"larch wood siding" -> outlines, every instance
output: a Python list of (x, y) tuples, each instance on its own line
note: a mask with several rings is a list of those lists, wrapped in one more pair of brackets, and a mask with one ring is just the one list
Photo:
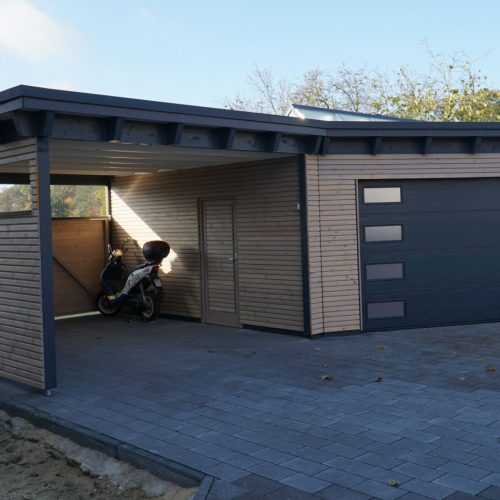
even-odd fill
[(306, 156), (308, 209), (308, 229), (310, 262), (311, 314), (312, 333), (351, 331), (362, 329), (360, 303), (357, 183), (359, 179), (399, 179), (500, 177), (500, 156), (491, 154), (474, 155), (327, 155), (323, 156), (311, 155)]
[[(140, 246), (149, 239), (163, 239), (171, 243), (172, 253), (163, 265), (165, 294), (162, 311), (169, 314), (197, 318), (201, 318), (200, 244), (198, 203), (200, 199), (219, 198), (235, 198), (237, 210), (236, 225), (237, 237), (240, 319), (242, 324), (298, 331), (303, 331), (300, 219), (297, 157), (277, 160), (116, 178), (113, 182), (111, 201), (113, 220), (112, 224), (114, 244), (118, 245), (124, 237), (133, 237)], [(135, 252), (129, 258), (129, 263), (144, 260), (137, 246)]]
[(9, 378), (39, 388), (44, 388), (44, 357), (40, 259), (36, 147), (36, 141), (24, 141), (7, 146), (0, 146), (0, 171), (7, 170), (10, 164), (29, 164), (32, 204), (31, 213), (22, 215), (6, 214), (0, 215), (0, 377)]

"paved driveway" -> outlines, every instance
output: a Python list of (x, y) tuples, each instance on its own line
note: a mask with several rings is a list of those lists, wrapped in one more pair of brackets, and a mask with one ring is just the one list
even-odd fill
[[(323, 498), (327, 499), (402, 498), (467, 498), (473, 494), (492, 499), (500, 499), (500, 324), (491, 324), (332, 337), (310, 340), (297, 337), (159, 319), (156, 324), (129, 323), (123, 318), (86, 318), (58, 323), (59, 388), (51, 399), (37, 395), (21, 395), (27, 404), (145, 449), (218, 478), (212, 486), (210, 498)], [(0, 395), (20, 391), (6, 384), (0, 384)]]

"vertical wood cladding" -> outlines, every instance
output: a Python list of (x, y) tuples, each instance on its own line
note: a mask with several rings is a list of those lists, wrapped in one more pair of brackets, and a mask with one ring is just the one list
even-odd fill
[(112, 205), (114, 245), (119, 244), (125, 237), (131, 237), (139, 243), (129, 254), (129, 263), (141, 262), (142, 256), (139, 248), (146, 240), (163, 239), (171, 243), (171, 254), (163, 266), (165, 293), (162, 309), (164, 313), (197, 318), (201, 318), (200, 245), (198, 203), (200, 199), (219, 198), (234, 198), (236, 202), (237, 243), (239, 270), (240, 323), (256, 326), (303, 331), (300, 223), (297, 158), (288, 159), (283, 159), (134, 176), (118, 177), (113, 182), (111, 200)]

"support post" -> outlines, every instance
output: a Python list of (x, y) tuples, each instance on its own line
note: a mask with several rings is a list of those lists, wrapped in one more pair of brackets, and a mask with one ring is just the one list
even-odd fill
[(48, 138), (37, 138), (37, 148), (35, 166), (31, 173), (31, 180), (35, 185), (35, 195), (33, 199), (33, 210), (38, 216), (40, 248), (40, 270), (42, 306), (43, 339), (44, 369), (45, 376), (44, 383), (44, 388), (47, 392), (56, 387), (56, 366), (53, 285), (52, 240), (51, 202), (50, 195), (50, 173), (49, 142)]
[(300, 216), (301, 248), (302, 283), (303, 297), (303, 310), (304, 336), (311, 337), (311, 321), (310, 298), (309, 263), (309, 248), (308, 229), (307, 196), (306, 169), (306, 160), (304, 154), (298, 156), (299, 184)]

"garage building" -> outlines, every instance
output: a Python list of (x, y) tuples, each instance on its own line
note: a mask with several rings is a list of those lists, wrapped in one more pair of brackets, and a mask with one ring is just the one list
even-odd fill
[[(0, 213), (0, 375), (44, 390), (56, 387), (55, 316), (93, 311), (107, 242), (117, 245), (127, 237), (134, 242), (128, 257), (130, 264), (141, 260), (140, 247), (147, 240), (165, 239), (173, 249), (161, 270), (166, 292), (161, 310), (167, 316), (229, 326), (264, 329), (306, 335), (417, 327), (500, 320), (500, 123), (425, 123), (297, 106), (285, 117), (19, 86), (0, 93), (0, 184), (30, 184), (31, 207), (14, 213)], [(104, 217), (51, 220), (50, 185), (107, 185), (110, 205)]]

